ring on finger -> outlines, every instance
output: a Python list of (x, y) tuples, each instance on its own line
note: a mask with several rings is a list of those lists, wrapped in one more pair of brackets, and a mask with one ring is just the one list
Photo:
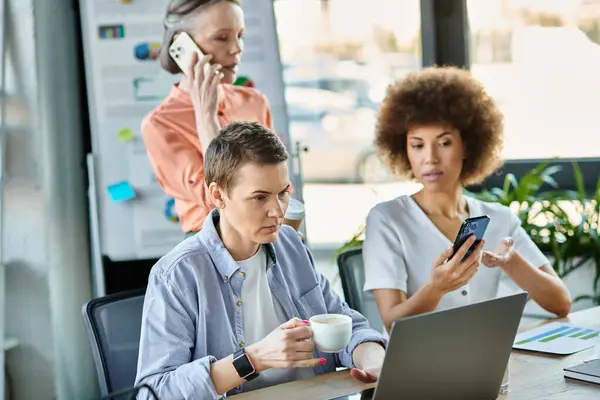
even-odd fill
[(215, 75), (220, 75), (221, 72), (218, 70), (216, 70), (214, 71)]

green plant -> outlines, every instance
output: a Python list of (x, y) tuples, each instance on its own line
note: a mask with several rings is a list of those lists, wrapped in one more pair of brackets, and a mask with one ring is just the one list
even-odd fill
[[(557, 190), (558, 186), (553, 176), (562, 168), (546, 161), (530, 171), (519, 180), (512, 174), (507, 174), (502, 188), (494, 188), (470, 195), (484, 201), (496, 202), (511, 207), (516, 208), (523, 228), (539, 248), (553, 256), (553, 268), (562, 278), (591, 260), (595, 267), (595, 277), (593, 283), (593, 294), (578, 297), (574, 300), (591, 299), (595, 304), (600, 304), (600, 238), (599, 234), (600, 220), (600, 178), (593, 194), (588, 196), (585, 189), (583, 176), (577, 163), (572, 163), (576, 190)], [(545, 183), (555, 189), (543, 192), (539, 191)]]
[[(577, 163), (573, 163), (574, 178), (576, 190), (559, 190), (554, 175), (561, 170), (562, 166), (552, 165), (549, 161), (540, 164), (519, 179), (511, 173), (506, 175), (502, 186), (474, 193), (465, 190), (466, 194), (470, 195), (483, 201), (499, 203), (512, 208), (520, 218), (522, 227), (541, 250), (553, 255), (553, 267), (560, 277), (564, 277), (591, 260), (595, 268), (592, 294), (580, 296), (574, 300), (591, 299), (596, 305), (600, 303), (600, 177), (594, 193), (588, 196), (585, 189), (583, 176)], [(338, 250), (337, 254), (352, 248), (361, 247), (364, 239), (364, 226), (361, 226), (355, 234)], [(544, 185), (549, 186), (552, 190), (540, 192)]]
[(365, 226), (363, 223), (357, 230), (350, 239), (345, 242), (336, 252), (335, 255), (336, 259), (341, 254), (348, 250), (361, 247), (363, 243), (364, 239)]

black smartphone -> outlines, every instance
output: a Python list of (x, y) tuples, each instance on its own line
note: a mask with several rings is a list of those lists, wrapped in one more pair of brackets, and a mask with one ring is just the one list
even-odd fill
[(463, 221), (453, 245), (453, 253), (449, 260), (456, 253), (471, 235), (475, 235), (476, 239), (463, 258), (463, 260), (470, 255), (481, 241), (482, 240), (490, 220), (489, 216), (484, 215), (482, 216), (468, 218)]

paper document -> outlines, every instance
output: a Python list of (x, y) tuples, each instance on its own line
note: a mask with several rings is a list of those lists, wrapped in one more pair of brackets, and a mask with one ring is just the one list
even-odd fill
[(513, 349), (529, 350), (562, 355), (572, 354), (592, 347), (595, 345), (599, 332), (597, 329), (593, 329), (578, 327), (570, 324), (553, 322), (537, 328), (518, 334), (515, 339)]

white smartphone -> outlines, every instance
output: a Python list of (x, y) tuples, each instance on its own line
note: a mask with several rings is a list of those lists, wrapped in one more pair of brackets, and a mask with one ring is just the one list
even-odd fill
[(190, 36), (186, 32), (181, 32), (173, 42), (169, 48), (169, 53), (171, 57), (179, 67), (184, 74), (188, 71), (190, 65), (192, 60), (192, 56), (194, 52), (198, 55), (198, 60), (201, 60), (205, 56)]

